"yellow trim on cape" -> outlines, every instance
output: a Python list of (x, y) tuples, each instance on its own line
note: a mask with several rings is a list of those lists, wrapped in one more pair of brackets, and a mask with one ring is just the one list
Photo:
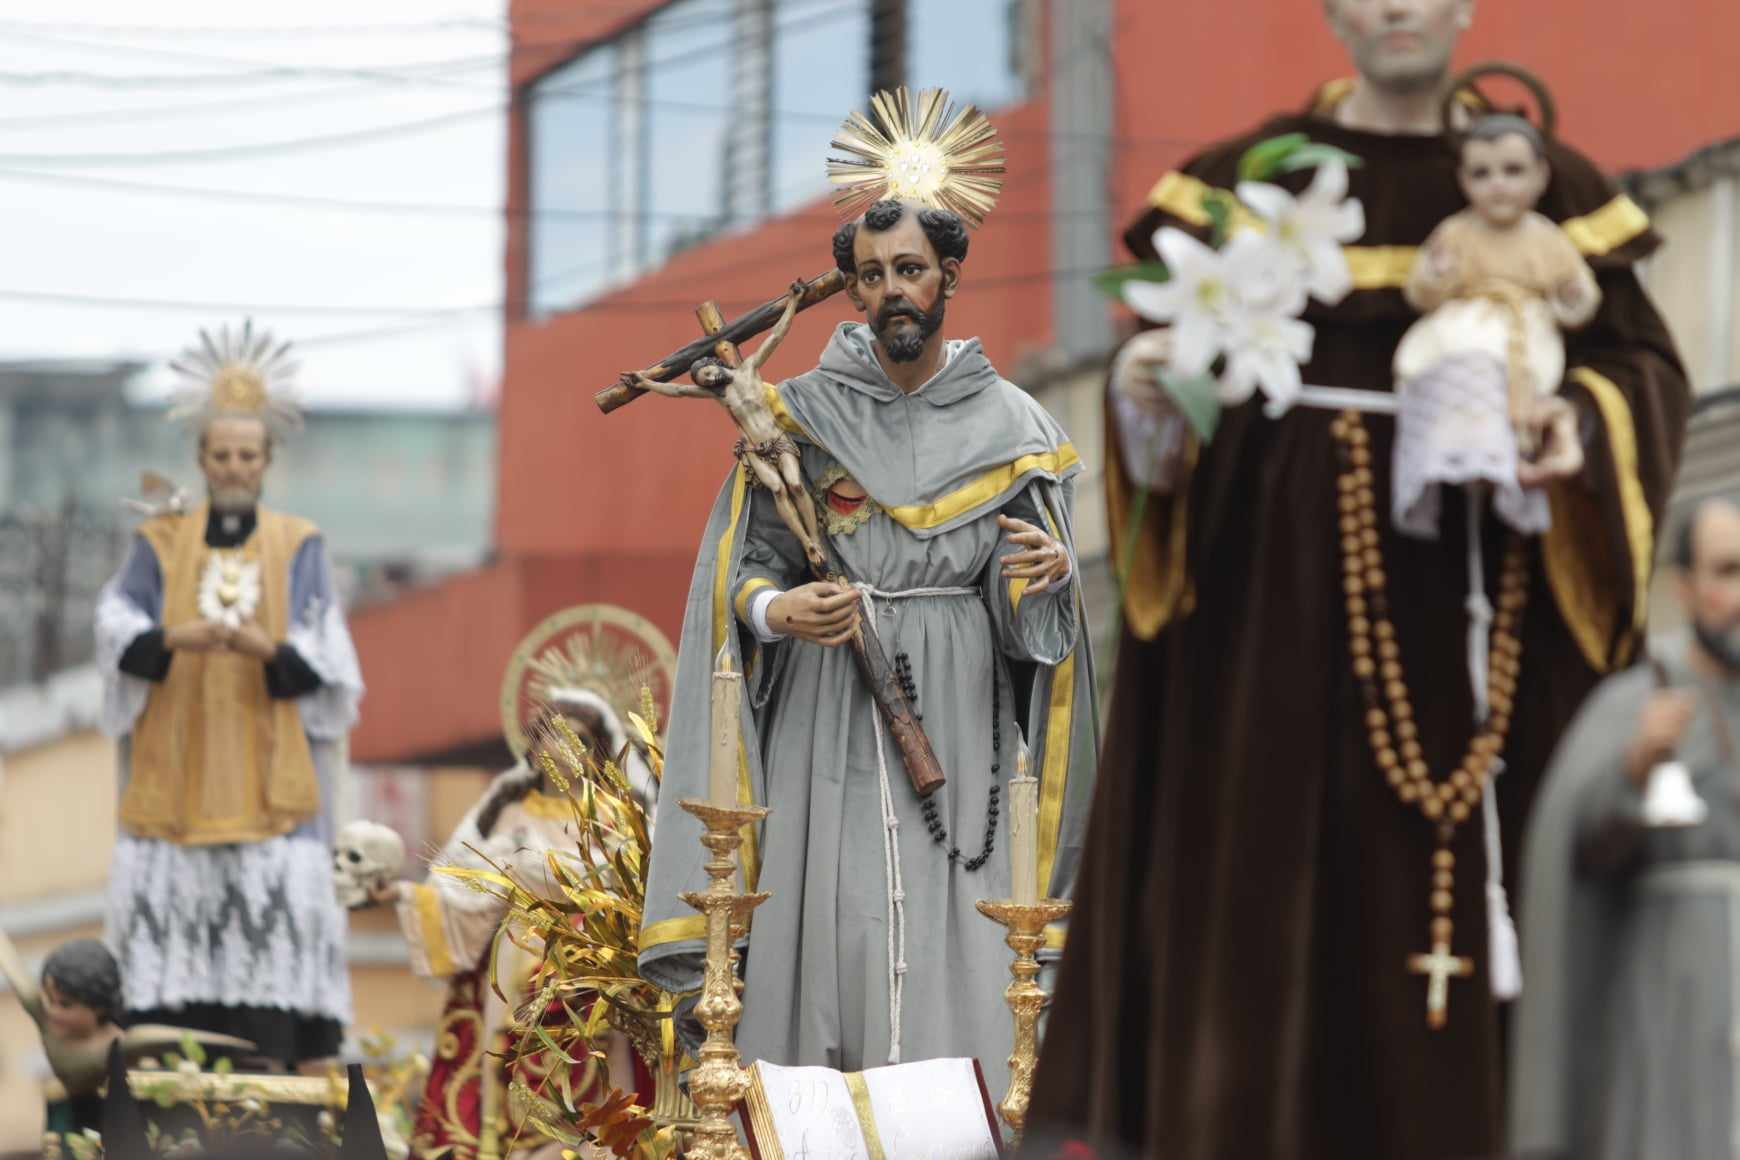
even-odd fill
[[(1601, 257), (1636, 239), (1651, 227), (1647, 214), (1623, 192), (1598, 209), (1560, 223), (1561, 228), (1585, 257)], [(1405, 286), (1419, 247), (1403, 245), (1348, 245), (1343, 248), (1355, 290), (1399, 289)], [(1232, 192), (1215, 188), (1190, 175), (1173, 170), (1162, 176), (1149, 193), (1148, 204), (1198, 229), (1211, 224), (1202, 202), (1208, 196), (1236, 197)], [(1261, 220), (1247, 210), (1235, 209), (1231, 221), (1233, 229), (1262, 228)]]
[[(1608, 672), (1629, 662), (1646, 623), (1655, 543), (1654, 522), (1639, 475), (1636, 436), (1630, 409), (1621, 390), (1610, 379), (1587, 367), (1576, 367), (1566, 378), (1584, 387), (1596, 405), (1606, 431), (1629, 559), (1620, 561), (1607, 558), (1604, 512), (1574, 482), (1549, 488), (1552, 522), (1542, 544), (1548, 582), (1563, 618), (1589, 665), (1598, 672)], [(1628, 580), (1631, 587), (1629, 606), (1623, 605), (1617, 587)], [(1626, 618), (1623, 635), (1618, 632), (1622, 617)]]
[(1067, 938), (1067, 927), (1059, 924), (1049, 924), (1044, 929), (1044, 949), (1054, 951), (1061, 951), (1065, 949)]
[(444, 920), (438, 890), (426, 884), (412, 885), (413, 908), (418, 920), (419, 937), (432, 975), (439, 977), (449, 977), (455, 972), (456, 964), (446, 938)]
[(776, 384), (764, 384), (766, 401), (778, 426), (787, 433), (807, 436), (807, 433), (791, 414)]
[[(1080, 642), (1053, 670), (1046, 725), (1044, 760), (1040, 783), (1038, 817), (1038, 880), (1042, 891), (1050, 891), (1060, 838), (1064, 797), (1070, 771), (1076, 664)], [(1041, 510), (1051, 536), (1059, 538), (1058, 525), (1047, 504), (1041, 503)], [(1076, 600), (1079, 622), (1085, 624), (1081, 608), (1080, 585), (1072, 583), (1072, 599)]]
[(862, 1072), (849, 1072), (841, 1074), (850, 1096), (865, 1148), (868, 1160), (887, 1160), (881, 1140), (867, 1083)]
[(775, 588), (773, 582), (763, 577), (754, 577), (744, 583), (739, 589), (734, 602), (734, 607), (737, 618), (747, 626), (750, 622), (750, 603), (753, 596), (761, 590)]
[(941, 526), (994, 499), (1005, 492), (1020, 477), (1037, 470), (1059, 475), (1079, 462), (1079, 455), (1072, 443), (1064, 443), (1055, 451), (1034, 453), (1022, 456), (1005, 465), (991, 469), (955, 491), (928, 503), (885, 508), (886, 513), (910, 530), (923, 530)]
[(706, 919), (702, 914), (694, 914), (675, 917), (648, 924), (640, 931), (640, 947), (642, 953), (654, 947), (676, 942), (706, 939)]
[[(747, 498), (748, 468), (740, 463), (733, 476), (729, 523), (718, 544), (713, 599), (713, 620), (712, 655), (716, 656), (725, 643), (731, 627), (728, 596), (733, 550)], [(753, 891), (758, 880), (759, 868), (758, 850), (753, 825), (742, 828), (741, 862), (746, 890)], [(741, 805), (754, 805), (746, 753), (741, 742), (738, 748), (738, 800)]]

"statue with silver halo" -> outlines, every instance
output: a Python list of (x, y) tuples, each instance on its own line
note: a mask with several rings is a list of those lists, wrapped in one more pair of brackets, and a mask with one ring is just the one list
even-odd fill
[(111, 869), (107, 937), (120, 962), (127, 1017), (239, 1036), (284, 1065), (317, 1068), (336, 1055), (351, 1012), (344, 913), (334, 898), (331, 861), (333, 797), (364, 687), (339, 601), (325, 539), (311, 522), (260, 503), (274, 449), (300, 422), (284, 391), (295, 368), (289, 345), (250, 324), (200, 334), (200, 342), (172, 364), (187, 384), (171, 413), (194, 424), (206, 498), (192, 505), (160, 477), (148, 477), (146, 512), (122, 568), (99, 595), (96, 613), (97, 663), (104, 680), (101, 725), (120, 741), (119, 831)]

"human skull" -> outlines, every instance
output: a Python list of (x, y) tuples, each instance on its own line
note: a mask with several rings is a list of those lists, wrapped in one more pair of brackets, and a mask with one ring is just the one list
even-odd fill
[(406, 853), (403, 841), (392, 828), (374, 822), (359, 820), (347, 824), (338, 832), (334, 853), (334, 880), (337, 897), (342, 906), (353, 909), (370, 903), (372, 889), (382, 886), (402, 868)]

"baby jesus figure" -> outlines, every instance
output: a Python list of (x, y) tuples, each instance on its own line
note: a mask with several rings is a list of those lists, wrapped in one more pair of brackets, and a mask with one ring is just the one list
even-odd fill
[(1550, 525), (1547, 497), (1537, 485), (1547, 478), (1574, 474), (1582, 464), (1574, 410), (1556, 393), (1566, 368), (1562, 329), (1582, 327), (1595, 315), (1601, 297), (1593, 272), (1561, 228), (1534, 210), (1551, 177), (1542, 133), (1526, 119), (1511, 115), (1485, 115), (1474, 121), (1461, 139), (1458, 178), (1470, 207), (1448, 218), (1433, 231), (1415, 262), (1404, 295), (1424, 316), (1411, 327), (1398, 347), (1393, 363), (1400, 401), (1395, 456), (1393, 515), (1398, 530), (1430, 539), (1437, 534), (1441, 484), (1486, 482), (1495, 489), (1494, 508), (1505, 522), (1523, 533), (1540, 534)]

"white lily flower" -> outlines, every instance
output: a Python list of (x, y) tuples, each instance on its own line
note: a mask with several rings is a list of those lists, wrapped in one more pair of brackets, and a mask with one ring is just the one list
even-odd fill
[(1311, 360), (1314, 343), (1314, 329), (1308, 324), (1284, 313), (1252, 312), (1238, 317), (1234, 322), (1225, 373), (1221, 377), (1220, 399), (1224, 405), (1231, 406), (1246, 402), (1259, 388), (1269, 401), (1271, 409), (1286, 410), (1302, 391), (1301, 365)]
[(1348, 176), (1345, 162), (1333, 159), (1318, 166), (1309, 187), (1297, 197), (1276, 185), (1257, 182), (1240, 182), (1235, 192), (1241, 201), (1269, 224), (1268, 235), (1294, 257), (1311, 295), (1331, 306), (1341, 300), (1352, 288), (1352, 279), (1341, 245), (1355, 241), (1366, 231), (1363, 205), (1357, 198), (1347, 198)]
[(1130, 308), (1147, 320), (1171, 325), (1173, 338), (1172, 370), (1184, 375), (1202, 375), (1223, 350), (1226, 327), (1239, 302), (1226, 256), (1180, 230), (1167, 226), (1154, 234), (1154, 245), (1168, 271), (1169, 281), (1162, 283), (1131, 281), (1122, 286), (1122, 295)]

